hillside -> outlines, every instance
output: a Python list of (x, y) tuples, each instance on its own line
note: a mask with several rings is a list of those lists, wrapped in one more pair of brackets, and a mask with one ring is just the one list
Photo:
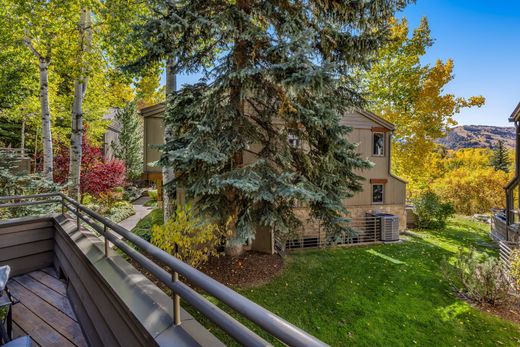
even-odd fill
[(498, 140), (502, 140), (507, 147), (514, 147), (515, 143), (515, 132), (514, 127), (501, 127), (477, 125), (466, 125), (464, 126), (458, 126), (451, 129), (446, 137), (438, 140), (438, 143), (444, 145), (447, 149), (474, 148), (492, 148)]

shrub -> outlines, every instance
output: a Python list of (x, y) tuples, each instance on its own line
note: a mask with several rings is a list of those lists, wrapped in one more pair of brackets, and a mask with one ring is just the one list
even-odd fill
[(455, 213), (453, 206), (449, 203), (443, 203), (438, 195), (432, 192), (426, 192), (421, 195), (414, 201), (415, 209), (418, 221), (418, 226), (421, 228), (441, 228), (445, 226), (447, 219)]
[(468, 215), (488, 212), (492, 208), (500, 208), (505, 206), (505, 195), (503, 192), (503, 188), (511, 178), (511, 175), (503, 171), (495, 171), (492, 167), (476, 168), (469, 168), (465, 166), (450, 171), (443, 177), (437, 180), (431, 185), (431, 189), (444, 200), (452, 204), (458, 213)]
[[(0, 196), (5, 196), (26, 195), (57, 192), (60, 191), (61, 187), (39, 174), (30, 174), (20, 171), (18, 166), (19, 162), (17, 158), (14, 154), (0, 151)], [(57, 203), (52, 205), (40, 205), (21, 207), (6, 208), (0, 209), (0, 219), (12, 218), (33, 215), (38, 215), (50, 213), (57, 207)]]
[(169, 220), (163, 226), (155, 225), (152, 229), (151, 242), (162, 249), (194, 267), (198, 267), (207, 261), (209, 257), (218, 255), (217, 249), (226, 233), (218, 225), (205, 222), (201, 217), (196, 216), (190, 205), (184, 207), (178, 207), (173, 218)]
[(513, 250), (510, 256), (510, 275), (514, 285), (519, 292), (520, 290), (520, 249), (517, 249)]
[(142, 194), (142, 189), (138, 187), (134, 186), (128, 186), (124, 191), (124, 199), (130, 201), (132, 201), (138, 199)]
[[(84, 131), (82, 147), (80, 190), (82, 197), (86, 194), (90, 194), (94, 197), (99, 197), (100, 193), (105, 193), (112, 190), (117, 187), (125, 186), (125, 167), (123, 162), (119, 160), (106, 161), (101, 150), (93, 146), (88, 139)], [(58, 143), (57, 152), (54, 158), (54, 180), (61, 184), (67, 184), (69, 173), (70, 148), (63, 143)]]
[(135, 210), (132, 204), (126, 201), (118, 201), (108, 210), (105, 216), (115, 223), (118, 223), (126, 219), (135, 214)]
[(149, 190), (148, 193), (148, 197), (153, 201), (157, 201), (158, 197), (158, 192), (155, 188), (155, 190)]
[(154, 209), (149, 215), (139, 221), (132, 231), (134, 233), (145, 240), (149, 242), (151, 241), (151, 230), (154, 225), (163, 225), (164, 218), (162, 209)]
[(100, 193), (97, 199), (97, 202), (101, 205), (104, 210), (101, 211), (102, 215), (106, 213), (113, 208), (116, 204), (118, 202), (122, 201), (123, 197), (123, 193), (122, 192), (114, 191), (107, 191), (109, 192), (104, 192)]
[(458, 292), (471, 300), (480, 304), (490, 304), (496, 306), (504, 303), (510, 298), (511, 283), (507, 269), (499, 259), (482, 254), (480, 256), (473, 248), (468, 251), (459, 249), (454, 266), (448, 278), (451, 283)]

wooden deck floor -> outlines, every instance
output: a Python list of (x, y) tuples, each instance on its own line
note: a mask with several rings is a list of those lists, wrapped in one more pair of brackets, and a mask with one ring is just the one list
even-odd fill
[(87, 346), (83, 333), (66, 295), (66, 284), (58, 279), (53, 269), (48, 268), (24, 275), (15, 277), (9, 281), (8, 286), (12, 294), (21, 302), (13, 306), (13, 337), (28, 335), (33, 339), (35, 346)]

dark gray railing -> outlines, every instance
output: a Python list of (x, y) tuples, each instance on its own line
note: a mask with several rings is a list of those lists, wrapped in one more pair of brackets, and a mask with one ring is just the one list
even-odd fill
[[(6, 208), (58, 203), (62, 205), (62, 215), (68, 210), (75, 216), (78, 229), (83, 221), (105, 238), (105, 253), (108, 257), (109, 241), (146, 269), (169, 288), (173, 291), (174, 313), (175, 324), (181, 324), (180, 317), (180, 298), (184, 300), (195, 308), (238, 342), (246, 346), (269, 346), (270, 344), (224, 311), (212, 303), (186, 284), (179, 280), (179, 274), (194, 286), (199, 288), (217, 299), (285, 344), (291, 346), (328, 346), (309, 334), (246, 298), (229, 288), (164, 251), (61, 193), (50, 193), (26, 196), (12, 196), (0, 197), (0, 201), (7, 201), (7, 203), (0, 204), (0, 208)], [(145, 253), (171, 268), (174, 273), (170, 273), (112, 233), (112, 231), (139, 248)]]

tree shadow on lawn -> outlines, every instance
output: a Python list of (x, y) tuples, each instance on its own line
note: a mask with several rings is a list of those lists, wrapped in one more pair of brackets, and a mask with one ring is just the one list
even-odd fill
[[(358, 346), (452, 346), (456, 345), (493, 346), (499, 341), (504, 345), (517, 346), (520, 338), (518, 327), (510, 323), (479, 311), (455, 296), (443, 275), (444, 260), (455, 254), (444, 244), (461, 243), (458, 237), (438, 238), (412, 238), (404, 243), (362, 247), (337, 248), (294, 252), (288, 257), (285, 271), (278, 279), (258, 288), (239, 290), (242, 294), (333, 346), (353, 345)], [(227, 344), (233, 345), (233, 341), (216, 330), (213, 325), (212, 331)], [(378, 255), (382, 255), (405, 263), (399, 264)], [(268, 341), (275, 342), (272, 338), (262, 334)], [(249, 322), (243, 322), (248, 326), (253, 327)], [(434, 242), (441, 242), (441, 247)]]
[[(316, 293), (305, 301), (311, 301), (309, 307), (311, 314), (302, 314), (302, 306), (296, 305), (282, 313), (283, 317), (298, 317), (300, 326), (329, 343), (336, 345), (350, 344), (355, 345), (444, 345), (496, 345), (486, 338), (493, 336), (507, 345), (518, 345), (519, 331), (511, 324), (480, 312), (455, 296), (443, 275), (444, 260), (452, 256), (452, 252), (422, 239), (414, 239), (402, 244), (376, 246), (365, 248), (329, 250), (320, 252), (340, 253), (339, 257), (324, 257), (317, 253), (314, 262), (321, 262), (320, 266), (307, 267), (308, 261), (303, 261), (297, 270), (290, 268), (286, 271), (305, 272), (305, 276), (318, 279), (309, 283), (303, 276), (292, 276), (298, 283), (298, 289), (285, 299), (303, 298), (306, 291)], [(367, 252), (369, 248), (406, 264), (396, 264)], [(504, 329), (509, 329), (510, 334), (502, 337)], [(273, 301), (266, 301), (266, 305), (275, 305)], [(330, 270), (344, 268), (343, 272)]]

